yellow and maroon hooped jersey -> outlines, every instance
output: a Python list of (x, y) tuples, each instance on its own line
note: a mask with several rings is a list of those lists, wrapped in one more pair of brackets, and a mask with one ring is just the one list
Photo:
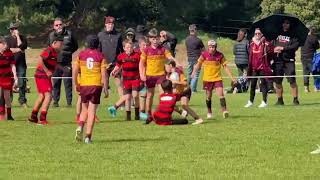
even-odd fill
[(149, 76), (160, 76), (165, 75), (165, 64), (168, 58), (172, 56), (170, 52), (168, 50), (161, 46), (159, 46), (156, 48), (148, 47), (143, 50), (141, 55), (140, 60), (141, 61), (146, 63), (146, 75)]
[(102, 86), (102, 69), (106, 69), (107, 65), (106, 66), (106, 62), (102, 53), (96, 50), (90, 49), (86, 49), (82, 51), (81, 51), (79, 55), (79, 57), (75, 63), (75, 65), (79, 66), (81, 74), (79, 78), (80, 79), (79, 84), (82, 86)]
[(227, 64), (227, 62), (223, 54), (218, 51), (217, 50), (214, 54), (210, 54), (208, 51), (204, 51), (201, 55), (198, 61), (199, 64), (204, 66), (203, 82), (204, 81), (209, 82), (213, 82), (220, 81), (222, 80), (221, 71), (221, 67)]

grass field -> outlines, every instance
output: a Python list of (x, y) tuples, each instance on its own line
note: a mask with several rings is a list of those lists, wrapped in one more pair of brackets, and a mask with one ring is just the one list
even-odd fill
[[(205, 124), (197, 126), (188, 125), (184, 126), (161, 127), (153, 124), (144, 125), (142, 121), (135, 121), (127, 122), (123, 120), (125, 113), (120, 111), (118, 117), (113, 119), (106, 113), (106, 108), (117, 100), (117, 96), (113, 87), (111, 97), (103, 100), (98, 112), (101, 122), (96, 124), (93, 138), (94, 142), (91, 146), (74, 142), (74, 134), (76, 127), (74, 121), (75, 107), (69, 108), (65, 107), (64, 97), (60, 108), (51, 108), (48, 115), (50, 125), (44, 127), (27, 123), (26, 120), (31, 112), (31, 108), (25, 109), (18, 107), (15, 97), (13, 111), (16, 122), (0, 122), (0, 179), (134, 179), (320, 179), (320, 156), (313, 156), (309, 154), (320, 141), (320, 115), (319, 111), (320, 103), (320, 94), (314, 93), (301, 93), (300, 100), (301, 106), (291, 106), (292, 99), (287, 85), (285, 91), (285, 100), (286, 106), (282, 107), (273, 106), (276, 100), (275, 94), (270, 95), (268, 108), (264, 109), (253, 108), (247, 109), (243, 108), (248, 99), (248, 94), (226, 95), (227, 102), (231, 117), (224, 121), (220, 112), (218, 99), (214, 97), (214, 120), (207, 120)], [(193, 95), (191, 102), (192, 107), (204, 118), (206, 114), (204, 93), (200, 92)], [(29, 80), (33, 92), (27, 96), (31, 106), (36, 98), (34, 80)], [(261, 95), (257, 94), (255, 107), (261, 102)], [(34, 71), (29, 69), (28, 75), (32, 75)], [(302, 78), (298, 83), (302, 86)], [(225, 80), (226, 87), (230, 83)]]

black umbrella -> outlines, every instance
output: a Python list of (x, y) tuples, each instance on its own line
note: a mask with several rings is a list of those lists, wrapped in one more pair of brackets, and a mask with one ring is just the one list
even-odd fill
[(290, 30), (297, 39), (298, 39), (300, 46), (303, 46), (309, 31), (309, 30), (300, 19), (293, 15), (287, 14), (275, 14), (259, 20), (253, 23), (252, 26), (249, 31), (249, 36), (253, 37), (254, 32), (255, 28), (260, 28), (267, 40), (275, 40), (279, 34), (282, 30), (282, 25), (285, 19), (290, 21)]

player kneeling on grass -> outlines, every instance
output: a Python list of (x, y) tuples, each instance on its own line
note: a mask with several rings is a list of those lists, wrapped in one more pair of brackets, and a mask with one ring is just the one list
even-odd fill
[(14, 120), (11, 114), (11, 96), (10, 96), (13, 86), (17, 86), (17, 82), (18, 80), (16, 72), (15, 62), (13, 53), (8, 49), (7, 44), (4, 38), (0, 37), (0, 97), (2, 102), (4, 101), (3, 105), (0, 108), (0, 121), (5, 119), (5, 109), (4, 105), (5, 103), (7, 114), (7, 120)]
[[(187, 114), (191, 115), (196, 121), (197, 122), (193, 123), (194, 125), (203, 123), (203, 120), (189, 107), (189, 103), (191, 96), (191, 90), (187, 83), (187, 80), (184, 74), (182, 69), (176, 67), (176, 65), (175, 61), (170, 61), (166, 66), (166, 70), (168, 74), (168, 78), (172, 81), (174, 90), (173, 91), (177, 96), (177, 101), (181, 101), (181, 104), (183, 111), (176, 109), (181, 115), (186, 117)], [(185, 116), (184, 112), (186, 112)]]
[(117, 74), (120, 69), (122, 69), (123, 85), (124, 96), (119, 99), (114, 106), (109, 107), (108, 110), (114, 118), (116, 116), (116, 112), (119, 107), (125, 102), (126, 114), (126, 120), (131, 120), (131, 102), (133, 97), (135, 104), (135, 120), (139, 120), (139, 93), (141, 85), (140, 75), (139, 70), (139, 65), (140, 57), (139, 53), (133, 51), (133, 44), (131, 41), (125, 40), (123, 43), (124, 53), (119, 54), (118, 58), (117, 59), (116, 67), (114, 69), (111, 73), (113, 76)]
[(197, 63), (193, 70), (192, 77), (193, 79), (195, 76), (196, 72), (200, 69), (202, 65), (204, 66), (203, 83), (203, 87), (206, 92), (206, 102), (208, 111), (207, 118), (210, 119), (212, 118), (212, 92), (214, 88), (215, 90), (217, 95), (220, 99), (221, 110), (223, 114), (223, 118), (227, 118), (229, 114), (227, 110), (226, 101), (224, 95), (223, 85), (221, 73), (221, 68), (222, 66), (225, 70), (227, 74), (232, 80), (235, 84), (237, 82), (236, 81), (233, 77), (230, 70), (227, 65), (227, 62), (224, 56), (221, 52), (217, 51), (217, 45), (216, 41), (212, 40), (208, 40), (208, 50), (203, 52), (199, 58)]
[(52, 40), (49, 47), (48, 47), (41, 53), (41, 57), (38, 63), (35, 74), (35, 80), (38, 92), (38, 97), (34, 105), (32, 113), (30, 118), (29, 119), (30, 122), (34, 123), (38, 123), (38, 113), (41, 107), (40, 121), (39, 124), (46, 125), (48, 124), (47, 118), (47, 114), (52, 98), (52, 74), (56, 68), (58, 52), (61, 48), (63, 43), (63, 37), (57, 36), (52, 39)]
[(173, 86), (171, 81), (167, 79), (163, 81), (162, 80), (161, 86), (164, 92), (165, 93), (160, 94), (160, 98), (158, 107), (157, 108), (153, 114), (152, 118), (148, 118), (147, 120), (147, 124), (148, 124), (153, 120), (156, 124), (165, 126), (166, 125), (179, 125), (188, 124), (188, 120), (187, 119), (173, 120), (172, 118), (172, 114), (176, 109), (176, 103), (178, 99), (178, 95), (174, 93), (173, 92)]
[[(82, 105), (79, 126), (76, 131), (76, 137), (75, 137), (77, 141), (82, 141), (83, 127), (84, 129), (85, 122), (87, 122), (86, 136), (84, 140), (85, 143), (90, 144), (91, 142), (92, 135), (98, 104), (100, 104), (100, 98), (102, 90), (103, 89), (107, 95), (107, 92), (106, 69), (107, 68), (106, 61), (104, 58), (102, 53), (98, 51), (99, 41), (97, 35), (89, 35), (86, 39), (87, 49), (80, 52), (79, 57), (75, 63), (73, 69), (73, 74), (72, 78), (75, 85), (80, 93)], [(80, 83), (78, 80), (79, 70), (81, 72)]]

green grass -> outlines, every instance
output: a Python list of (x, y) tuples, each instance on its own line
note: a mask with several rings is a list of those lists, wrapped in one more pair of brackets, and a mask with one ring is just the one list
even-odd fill
[[(248, 99), (248, 94), (227, 95), (226, 98), (231, 117), (223, 121), (219, 108), (219, 103), (217, 97), (213, 98), (215, 119), (198, 126), (181, 126), (161, 127), (153, 124), (145, 125), (140, 121), (124, 122), (124, 112), (119, 110), (119, 116), (113, 120), (106, 112), (106, 107), (114, 103), (118, 97), (113, 89), (110, 99), (103, 100), (98, 112), (101, 123), (96, 124), (93, 137), (94, 142), (91, 146), (74, 142), (74, 133), (77, 126), (74, 122), (75, 108), (66, 108), (64, 99), (61, 103), (61, 108), (51, 108), (48, 115), (50, 125), (45, 127), (30, 124), (25, 121), (31, 112), (31, 108), (25, 109), (17, 107), (16, 98), (15, 97), (13, 110), (16, 121), (12, 122), (0, 122), (0, 179), (134, 179), (293, 179), (320, 179), (320, 156), (314, 156), (309, 154), (320, 141), (319, 126), (320, 128), (319, 93), (300, 94), (301, 106), (292, 106), (288, 87), (286, 84), (285, 93), (285, 101), (287, 105), (283, 107), (272, 106), (276, 100), (275, 95), (270, 95), (269, 100), (270, 107), (263, 109), (254, 108), (248, 109), (243, 108)], [(200, 92), (193, 95), (191, 105), (203, 118), (206, 114), (204, 93)], [(34, 83), (31, 79), (32, 93), (28, 95), (29, 104), (33, 105), (36, 96)], [(261, 94), (257, 94), (255, 107), (261, 102)], [(29, 70), (28, 74), (32, 75), (34, 70)], [(229, 83), (227, 79), (225, 83), (227, 87)], [(299, 85), (303, 81), (299, 79)], [(199, 83), (199, 87), (203, 84)]]

